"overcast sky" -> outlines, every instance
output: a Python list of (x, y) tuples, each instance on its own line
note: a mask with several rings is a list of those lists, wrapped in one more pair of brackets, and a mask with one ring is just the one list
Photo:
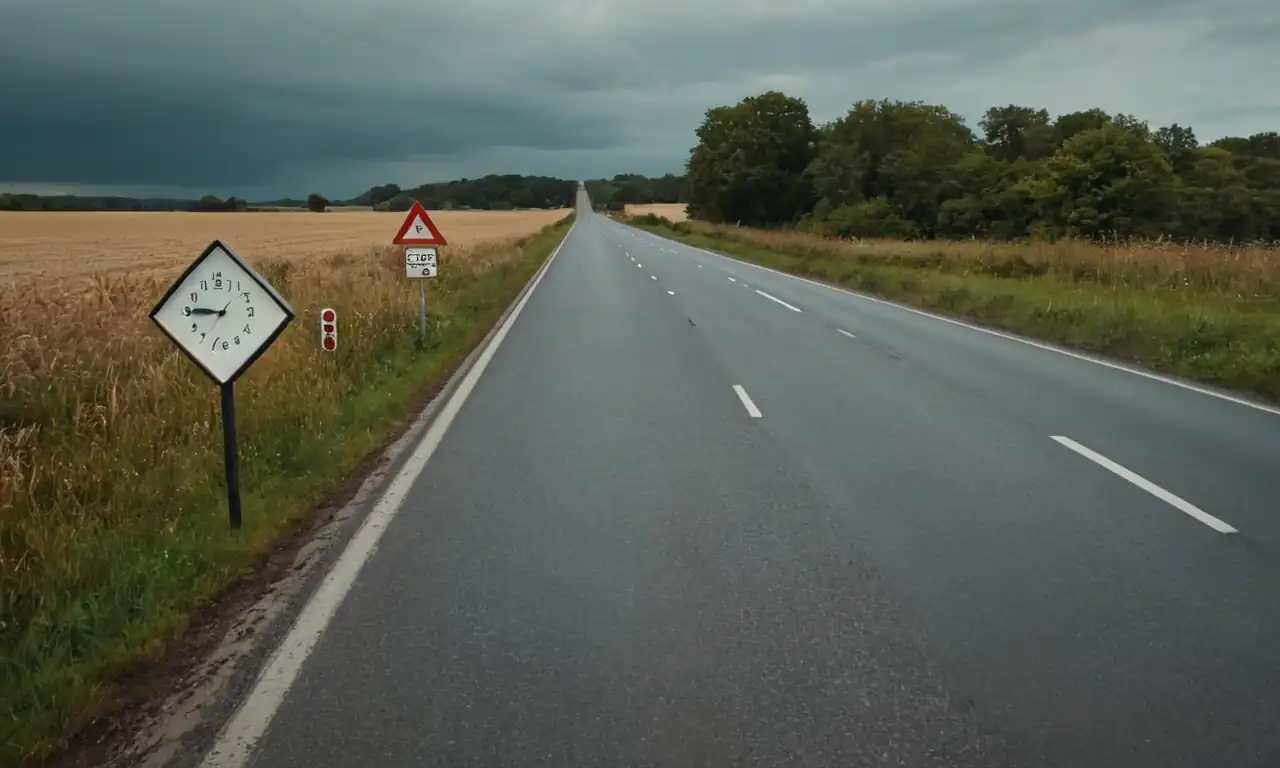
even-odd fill
[(774, 88), (805, 98), (819, 123), (836, 118), (859, 98), (917, 99), (948, 105), (974, 125), (987, 106), (1012, 103), (1048, 108), (1052, 114), (1096, 106), (1164, 124), (1191, 124), (1202, 141), (1280, 128), (1280, 2), (1268, 0), (525, 0), (0, 0), (0, 190), (115, 192), (125, 194), (234, 194), (256, 200), (321, 192), (340, 199), (385, 181), (408, 185), (499, 172), (543, 174), (575, 179), (681, 171), (705, 109)]

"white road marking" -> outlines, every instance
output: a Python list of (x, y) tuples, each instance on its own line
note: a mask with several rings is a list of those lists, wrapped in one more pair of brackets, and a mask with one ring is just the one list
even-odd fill
[(624, 255), (625, 255), (630, 259), (634, 260), (634, 258), (630, 256), (630, 254), (624, 250)]
[(1114, 362), (1050, 345), (930, 312), (766, 267), (699, 248), (700, 252), (849, 296), (873, 302), (1007, 340), (1016, 342), (1039, 349), (1166, 384), (1271, 414), (1280, 416), (1280, 408), (1253, 401), (1153, 372), (1131, 367)]
[(1101, 466), (1206, 525), (1220, 533), (1229, 534), (1239, 532), (1235, 528), (1216, 517), (1205, 512), (1189, 502), (1151, 482), (1113, 461), (1066, 437), (1054, 435), (1050, 437), (1055, 441)]
[(703, 265), (701, 264), (697, 264), (698, 269), (699, 268), (703, 268)]
[(239, 768), (247, 763), (256, 745), (263, 735), (305, 662), (394, 517), (503, 341), (573, 231), (573, 226), (535, 277), (529, 289), (482, 352), (396, 475), (303, 608), (282, 643), (274, 650), (251, 690), (202, 762), (202, 768)]
[(728, 280), (731, 282), (737, 282), (737, 280), (733, 277), (728, 277)]
[(842, 329), (837, 328), (836, 331), (850, 338), (857, 339), (856, 335)]
[(801, 312), (802, 310), (786, 302), (760, 290), (756, 289), (755, 292), (760, 295), (796, 312)]
[(651, 275), (651, 279), (656, 281), (658, 278), (655, 276), (657, 275)]
[(640, 268), (642, 268), (642, 264), (638, 263), (637, 262), (637, 267)]
[(762, 414), (741, 385), (733, 385), (733, 388), (751, 418), (762, 418)]
[(675, 294), (675, 292), (669, 290), (668, 293), (669, 295), (674, 296)]

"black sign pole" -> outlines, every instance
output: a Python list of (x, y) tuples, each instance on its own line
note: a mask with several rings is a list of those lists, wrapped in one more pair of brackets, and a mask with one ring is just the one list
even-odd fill
[(230, 529), (235, 530), (241, 529), (241, 503), (238, 470), (238, 453), (235, 420), (234, 383), (228, 382), (220, 386), (221, 398), (221, 409), (224, 438), (224, 459), (229, 507)]

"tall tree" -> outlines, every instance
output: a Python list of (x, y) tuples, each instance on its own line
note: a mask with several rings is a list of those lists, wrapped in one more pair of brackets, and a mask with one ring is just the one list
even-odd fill
[(733, 107), (719, 107), (709, 110), (697, 132), (699, 143), (693, 150), (688, 163), (689, 212), (696, 218), (756, 225), (772, 225), (794, 221), (809, 210), (813, 200), (809, 183), (803, 172), (815, 153), (815, 133), (805, 101), (775, 91), (748, 98)]
[(1174, 175), (1164, 154), (1129, 125), (1113, 123), (1074, 136), (1052, 157), (1045, 162), (1043, 177), (1035, 183), (1035, 194), (1043, 216), (1041, 227), (1046, 234), (1075, 236), (1130, 235), (1154, 236), (1167, 232), (1174, 224)]
[(1034, 160), (1049, 156), (1056, 148), (1055, 138), (1047, 110), (1013, 105), (993, 107), (986, 112), (980, 123), (988, 150), (997, 158), (1010, 162), (1021, 157)]

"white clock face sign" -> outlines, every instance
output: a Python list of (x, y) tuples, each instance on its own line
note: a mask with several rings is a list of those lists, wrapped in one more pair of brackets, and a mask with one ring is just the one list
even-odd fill
[(220, 385), (236, 379), (278, 335), (293, 318), (293, 310), (266, 281), (222, 243), (216, 240), (175, 284), (152, 312), (152, 318), (179, 346)]

